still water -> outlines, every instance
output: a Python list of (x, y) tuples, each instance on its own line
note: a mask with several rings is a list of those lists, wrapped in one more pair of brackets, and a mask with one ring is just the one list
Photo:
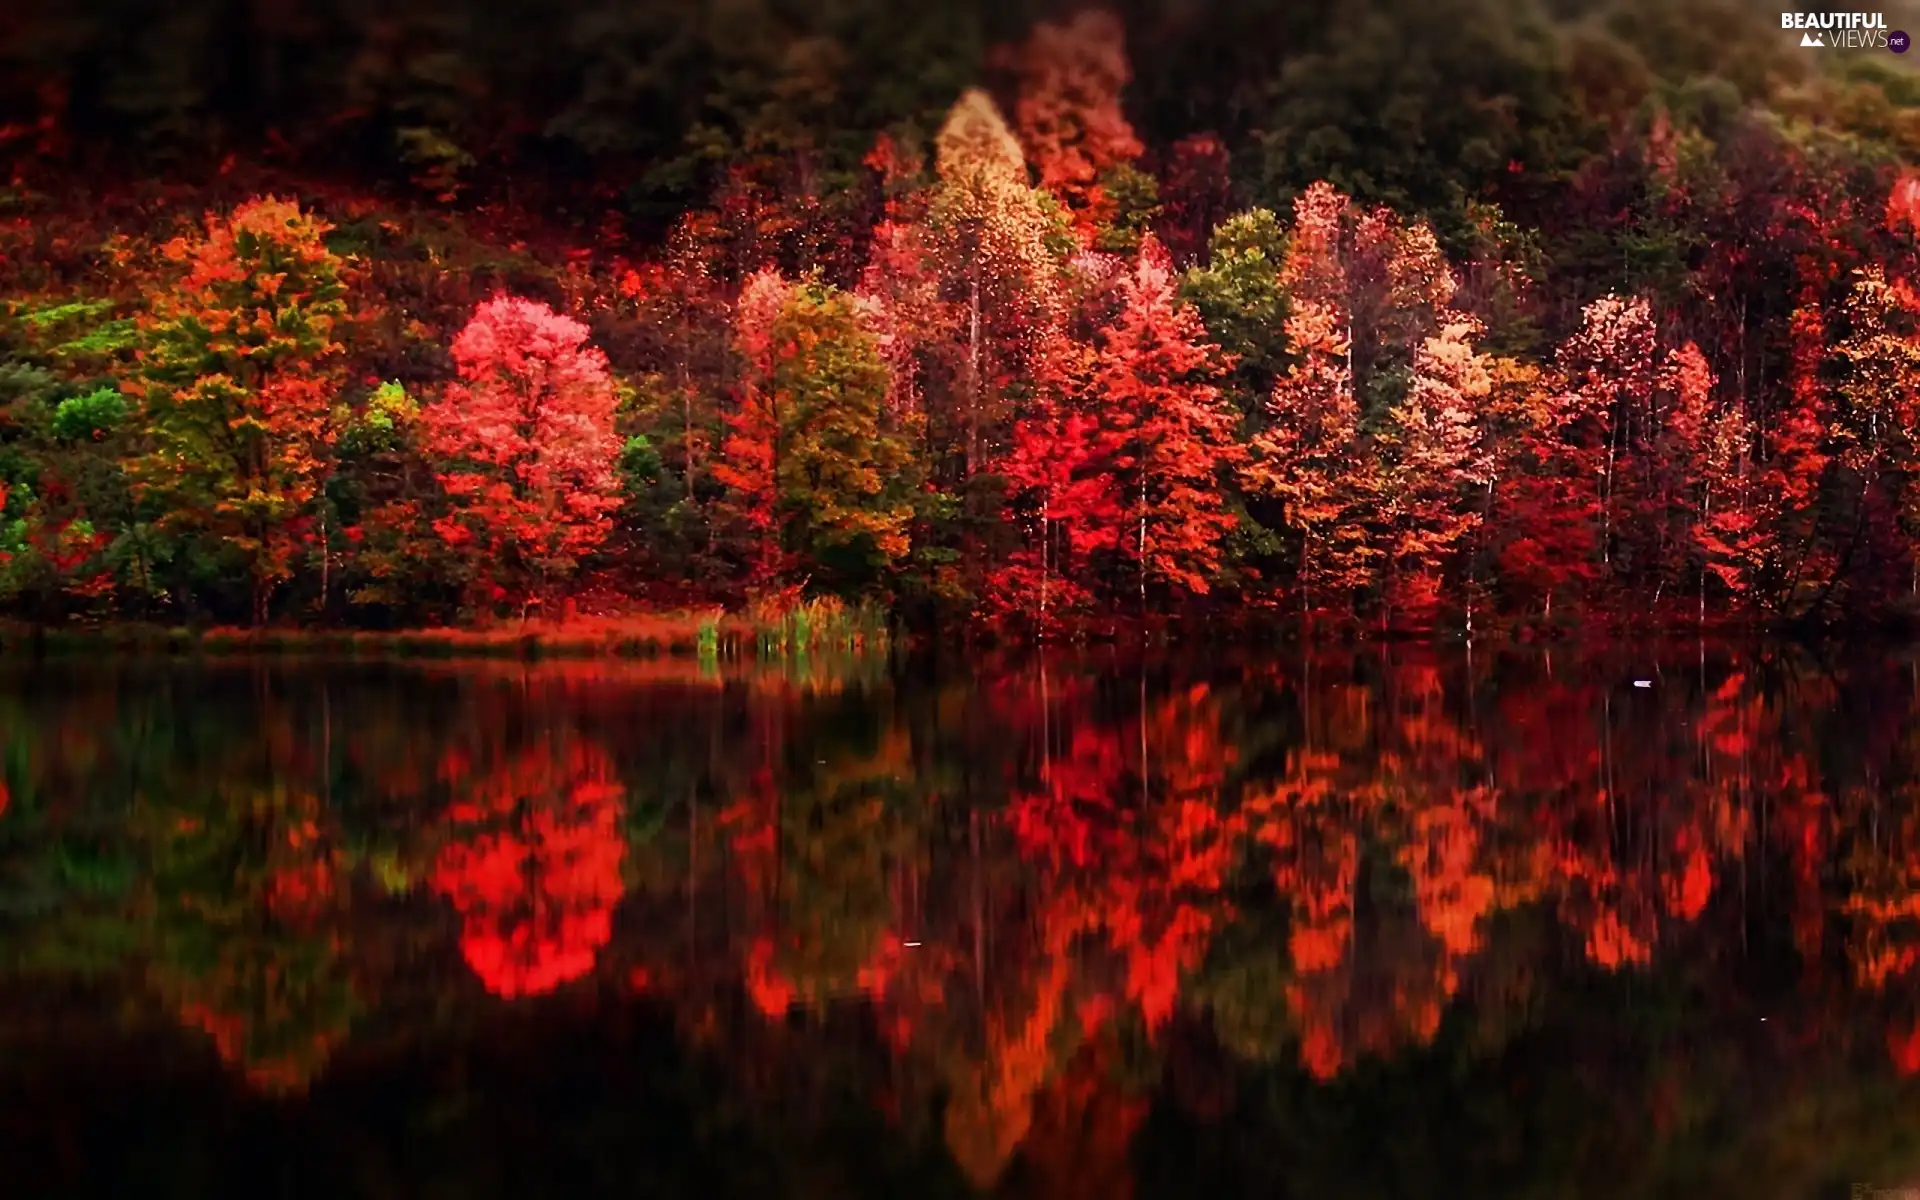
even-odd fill
[(1369, 648), (1288, 660), (1139, 664), (1103, 658), (863, 668), (621, 664), (364, 665), (61, 663), (0, 667), (0, 1191), (7, 1195), (732, 1196), (1813, 1197), (1920, 1183), (1920, 675), (1900, 650), (1834, 654), (1688, 644), (1589, 651)]

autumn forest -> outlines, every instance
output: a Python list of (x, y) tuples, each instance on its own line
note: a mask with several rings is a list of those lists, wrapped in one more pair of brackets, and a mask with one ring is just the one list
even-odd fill
[[(1385, 1197), (1859, 1196), (1920, 1178), (1920, 454), (1920, 53), (1802, 39), (1762, 0), (0, 0), (0, 1151), (10, 1196)], [(1920, 0), (1900, 0), (1886, 27), (1920, 32)]]
[(1900, 624), (1920, 613), (1920, 322), (1919, 87), (1892, 54), (1810, 56), (1744, 5), (1231, 4), (1016, 13), (848, 1), (802, 12), (775, 4), (564, 5), (559, 18), (428, 5), (378, 18), (353, 5), (191, 4), (166, 17), (33, 4), (6, 18), (9, 186), (0, 195), (0, 599), (18, 620), (390, 628), (673, 610), (864, 612), (914, 628), (1050, 636), (1194, 617), (1363, 632)]

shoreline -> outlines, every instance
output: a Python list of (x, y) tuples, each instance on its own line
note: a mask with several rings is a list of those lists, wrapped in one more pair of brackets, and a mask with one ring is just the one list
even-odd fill
[[(0, 624), (0, 655), (27, 654), (63, 655), (102, 650), (175, 656), (322, 655), (356, 659), (563, 658), (589, 659), (734, 658), (757, 656), (768, 635), (737, 615), (666, 613), (621, 619), (515, 623), (489, 627), (429, 627), (389, 630), (215, 626), (203, 628), (135, 622), (39, 627), (12, 623)], [(829, 652), (846, 647), (812, 646), (812, 652)]]
[(0, 656), (63, 656), (101, 651), (183, 657), (320, 656), (378, 661), (418, 659), (749, 660), (814, 655), (872, 656), (897, 650), (932, 653), (1128, 649), (1192, 650), (1411, 645), (1530, 647), (1657, 641), (1667, 643), (1750, 641), (1813, 643), (1855, 640), (1906, 641), (1913, 631), (1903, 626), (1840, 629), (1755, 626), (1738, 623), (1669, 623), (1625, 629), (1607, 620), (1580, 626), (1503, 625), (1478, 629), (1470, 639), (1460, 629), (1391, 629), (1323, 626), (1306, 638), (1293, 620), (1159, 618), (1087, 621), (1043, 639), (1005, 634), (968, 638), (919, 633), (896, 636), (883, 627), (809, 631), (766, 626), (743, 613), (677, 611), (479, 626), (439, 626), (389, 630), (169, 625), (136, 621), (42, 626), (0, 620)]

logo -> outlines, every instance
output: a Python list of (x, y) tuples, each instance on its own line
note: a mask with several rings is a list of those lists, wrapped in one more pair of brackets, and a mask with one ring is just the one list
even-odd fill
[(1906, 35), (1890, 33), (1884, 14), (1855, 12), (1835, 13), (1785, 12), (1781, 14), (1781, 29), (1800, 32), (1799, 47), (1813, 49), (1893, 49), (1895, 53), (1904, 53), (1910, 46), (1910, 40), (1903, 40), (1896, 49), (1893, 38)]
[(1911, 47), (1911, 40), (1909, 34), (1904, 31), (1894, 31), (1888, 35), (1887, 46), (1894, 54), (1906, 54)]

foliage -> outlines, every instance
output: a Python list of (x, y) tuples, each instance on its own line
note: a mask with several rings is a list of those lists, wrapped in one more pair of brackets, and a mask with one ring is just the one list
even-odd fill
[(481, 305), (454, 343), (453, 354), (459, 377), (443, 398), (423, 411), (426, 439), (452, 510), (434, 522), (435, 532), (476, 564), (474, 579), (485, 605), (507, 599), (525, 605), (544, 600), (602, 542), (611, 526), (610, 512), (618, 504), (615, 465), (620, 446), (612, 429), (616, 397), (604, 354), (586, 344), (588, 329), (534, 301), (504, 296)]
[[(190, 1), (178, 18), (19, 28), (43, 51), (0, 87), (25, 115), (0, 135), (15, 180), (0, 207), (0, 483), (8, 489), (0, 609), (40, 623), (113, 618), (421, 625), (492, 614), (737, 605), (788, 593), (878, 604), (916, 630), (1120, 634), (1141, 620), (1251, 613), (1382, 633), (1581, 623), (1903, 624), (1920, 618), (1920, 468), (1912, 428), (1920, 89), (1882, 60), (1798, 53), (1763, 19), (1710, 0), (1504, 5), (1482, 0), (1306, 7), (1273, 0), (1043, 14), (1030, 6), (666, 4), (643, 13), (566, 0), (546, 18), (511, 12), (477, 27), (439, 15), (315, 15), (357, 49), (284, 73), (207, 67), (241, 59), (201, 35), (232, 24)], [(313, 32), (259, 13), (227, 34), (285, 65)], [(93, 160), (139, 163), (150, 179), (82, 180)], [(510, 44), (545, 65), (533, 74), (497, 56)], [(1165, 261), (1177, 294), (1142, 298)]]
[(244, 204), (225, 219), (209, 217), (205, 235), (169, 242), (166, 253), (185, 273), (154, 297), (149, 340), (132, 388), (143, 408), (150, 445), (133, 468), (137, 495), (165, 510), (164, 525), (236, 553), (251, 581), (253, 620), (264, 622), (273, 590), (293, 574), (296, 552), (307, 539), (333, 433), (329, 418), (345, 352), (335, 329), (346, 311), (340, 263), (323, 242), (328, 225), (290, 202), (269, 197)]

